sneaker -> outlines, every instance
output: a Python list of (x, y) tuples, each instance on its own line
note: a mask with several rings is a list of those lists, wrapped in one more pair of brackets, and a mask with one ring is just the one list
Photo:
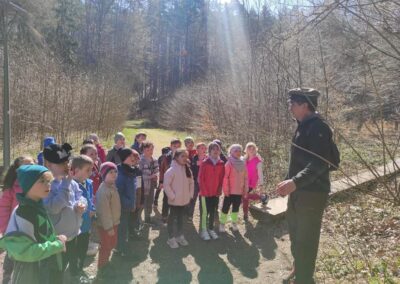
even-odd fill
[(209, 230), (208, 232), (210, 237), (214, 240), (217, 240), (219, 237), (215, 231), (213, 230)]
[(225, 233), (226, 232), (225, 228), (225, 224), (220, 224), (219, 227), (219, 232), (221, 233)]
[(167, 244), (171, 247), (169, 248), (175, 249), (179, 248), (179, 246), (175, 238), (170, 238), (172, 239), (168, 239)]
[(183, 235), (179, 236), (181, 237), (176, 238), (177, 243), (182, 246), (188, 246), (189, 244)]
[(236, 223), (232, 223), (232, 231), (236, 232), (239, 231), (239, 230)]
[(208, 241), (210, 240), (210, 236), (208, 232), (206, 231), (208, 230), (202, 230), (200, 234), (201, 239), (205, 240), (203, 241)]

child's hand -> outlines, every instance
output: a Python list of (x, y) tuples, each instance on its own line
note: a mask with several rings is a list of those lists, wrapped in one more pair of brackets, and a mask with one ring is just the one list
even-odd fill
[(90, 214), (90, 218), (94, 217), (96, 214), (96, 212), (94, 211), (90, 211), (89, 216)]
[(86, 208), (86, 206), (85, 205), (78, 202), (75, 206), (74, 208), (77, 213), (82, 214), (85, 212)]
[(107, 231), (108, 235), (110, 236), (114, 236), (115, 232), (114, 233), (114, 229), (111, 229)]
[(64, 235), (59, 235), (58, 234), (57, 239), (62, 242), (64, 248), (63, 249), (64, 253), (66, 250), (66, 245), (65, 245), (67, 241), (67, 237)]

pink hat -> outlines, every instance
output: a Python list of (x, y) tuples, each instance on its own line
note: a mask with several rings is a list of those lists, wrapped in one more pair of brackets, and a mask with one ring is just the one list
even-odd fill
[(101, 165), (100, 172), (103, 181), (104, 180), (106, 176), (110, 170), (116, 170), (117, 172), (117, 168), (116, 164), (115, 164), (111, 162), (106, 162)]

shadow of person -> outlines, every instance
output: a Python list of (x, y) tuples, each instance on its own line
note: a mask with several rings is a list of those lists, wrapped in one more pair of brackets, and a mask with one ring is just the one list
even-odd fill
[(229, 284), (233, 283), (233, 277), (231, 272), (229, 268), (226, 264), (224, 260), (220, 257), (219, 252), (224, 251), (225, 244), (223, 240), (215, 240), (205, 241), (201, 240), (193, 224), (188, 224), (189, 229), (188, 230), (193, 232), (196, 234), (191, 234), (192, 242), (197, 244), (191, 248), (190, 253), (193, 257), (194, 260), (199, 267), (200, 270), (197, 277), (198, 283), (202, 283), (206, 284), (210, 283)]
[(149, 227), (147, 226), (143, 228), (140, 238), (129, 240), (129, 243), (128, 243), (131, 254), (125, 257), (121, 257), (119, 254), (114, 253), (110, 262), (110, 268), (111, 272), (107, 275), (100, 281), (95, 283), (104, 283), (127, 284), (133, 282), (135, 273), (133, 269), (141, 263), (146, 260), (148, 255), (150, 243), (149, 236)]
[(189, 243), (189, 247), (181, 247), (177, 249), (171, 249), (167, 244), (168, 235), (166, 229), (161, 229), (158, 237), (153, 240), (153, 246), (152, 246), (149, 254), (151, 258), (153, 263), (157, 263), (159, 266), (157, 273), (158, 279), (157, 283), (164, 284), (186, 283), (190, 283), (192, 280), (192, 275), (190, 271), (189, 272), (183, 262), (183, 258), (187, 257), (189, 253), (195, 246), (192, 242), (191, 238), (188, 237), (184, 229), (185, 235)]
[(265, 223), (258, 221), (255, 226), (251, 222), (246, 223), (246, 232), (244, 235), (252, 244), (256, 248), (258, 249), (263, 257), (269, 260), (275, 259), (276, 255), (276, 250), (278, 246), (275, 238), (279, 238), (288, 233), (287, 232), (286, 225), (282, 223)]
[(232, 234), (228, 233), (223, 235), (221, 240), (224, 244), (225, 248), (225, 252), (227, 256), (229, 263), (238, 269), (244, 277), (251, 279), (257, 278), (258, 274), (257, 269), (259, 265), (260, 258), (260, 254), (258, 250), (255, 246), (248, 243), (243, 237), (240, 232), (232, 232)]

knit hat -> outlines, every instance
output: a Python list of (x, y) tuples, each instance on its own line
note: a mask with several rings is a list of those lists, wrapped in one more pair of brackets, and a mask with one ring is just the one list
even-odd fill
[(117, 167), (114, 163), (110, 162), (106, 162), (102, 164), (100, 168), (100, 172), (102, 180), (104, 181), (108, 172), (112, 170), (116, 170), (117, 172)]
[(44, 148), (43, 155), (44, 155), (44, 159), (52, 163), (59, 164), (66, 162), (70, 158), (71, 154), (72, 146), (67, 143), (62, 144), (64, 145), (54, 144)]
[(211, 142), (218, 144), (221, 148), (222, 146), (222, 142), (218, 139), (215, 139)]
[(114, 138), (114, 142), (116, 143), (120, 140), (125, 139), (125, 135), (121, 132), (119, 132), (115, 134)]
[(311, 88), (296, 88), (288, 91), (288, 95), (290, 100), (294, 102), (303, 103), (307, 103), (307, 102), (313, 106), (315, 109), (318, 105), (318, 98), (320, 95), (319, 91), (316, 90)]
[(121, 160), (121, 162), (124, 162), (133, 152), (133, 150), (129, 148), (125, 147), (126, 148), (122, 148), (117, 151), (119, 152), (117, 152)]
[(17, 173), (17, 179), (20, 186), (22, 190), (24, 195), (29, 191), (36, 182), (45, 172), (49, 171), (46, 167), (38, 165), (23, 165), (18, 168)]
[(49, 136), (45, 138), (43, 142), (43, 146), (44, 148), (56, 143), (55, 138), (50, 136)]

